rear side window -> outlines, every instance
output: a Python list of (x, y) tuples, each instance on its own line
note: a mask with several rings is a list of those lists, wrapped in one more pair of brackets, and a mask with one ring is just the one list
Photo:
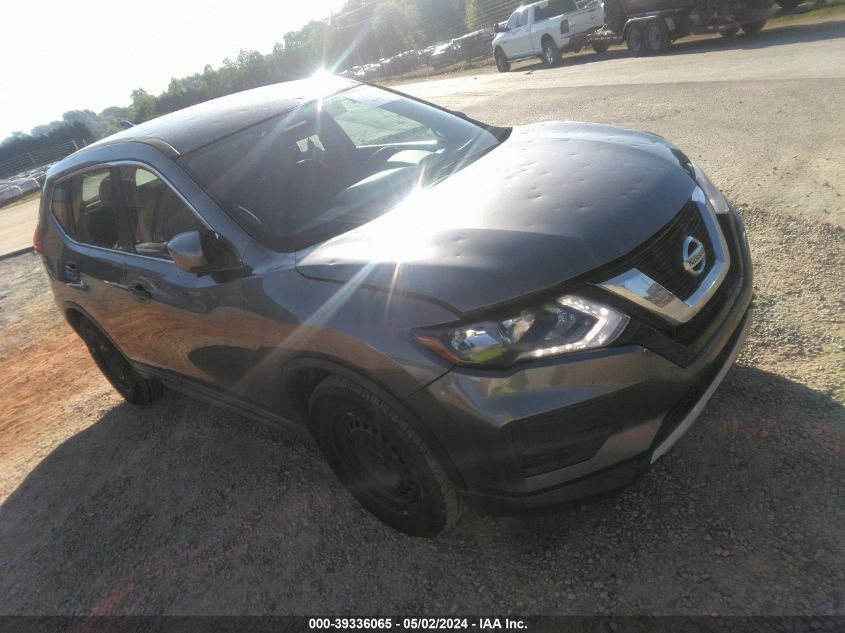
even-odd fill
[(70, 222), (69, 185), (66, 181), (56, 186), (53, 192), (51, 206), (51, 210), (54, 216), (66, 233), (72, 236), (72, 231)]
[(105, 168), (99, 170), (87, 172), (74, 177), (69, 181), (72, 220), (74, 228), (74, 240), (89, 245), (112, 249), (122, 250), (118, 227), (116, 199), (117, 188), (112, 181), (110, 169)]
[(169, 258), (166, 245), (176, 234), (192, 231), (203, 231), (204, 227), (197, 217), (172, 188), (153, 173), (143, 168), (134, 166), (125, 166), (120, 168), (120, 178), (133, 246), (136, 253), (154, 257)]

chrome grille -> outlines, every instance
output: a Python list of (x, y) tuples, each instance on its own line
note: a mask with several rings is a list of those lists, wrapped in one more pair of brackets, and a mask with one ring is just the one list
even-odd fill
[[(656, 314), (674, 326), (689, 322), (707, 303), (716, 292), (730, 269), (730, 255), (716, 216), (707, 203), (704, 192), (697, 186), (690, 199), (672, 219), (642, 246), (634, 251), (614, 268), (615, 276), (599, 283), (599, 286)], [(687, 236), (692, 236), (701, 243), (707, 258), (705, 268), (697, 275), (688, 273), (684, 266), (683, 244)]]
[[(629, 265), (640, 270), (682, 300), (688, 299), (698, 287), (714, 264), (715, 259), (712, 243), (697, 205), (690, 200), (682, 209), (675, 218), (666, 225), (650, 242), (647, 247), (630, 261)], [(685, 238), (691, 235), (704, 245), (706, 257), (706, 265), (701, 275), (695, 276), (685, 270), (682, 263), (682, 249)]]

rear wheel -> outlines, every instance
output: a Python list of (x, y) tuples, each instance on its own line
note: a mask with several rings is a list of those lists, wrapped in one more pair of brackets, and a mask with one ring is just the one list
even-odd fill
[(664, 20), (660, 18), (655, 18), (647, 22), (643, 31), (643, 37), (646, 50), (649, 54), (659, 54), (665, 52), (669, 45), (669, 30)]
[(594, 51), (598, 54), (602, 54), (606, 52), (609, 48), (609, 44), (604, 41), (594, 41), (591, 45)]
[(643, 32), (641, 28), (638, 24), (631, 24), (628, 28), (626, 34), (626, 43), (629, 50), (633, 55), (638, 56), (642, 55), (644, 53)]
[(131, 403), (142, 405), (151, 403), (160, 397), (164, 391), (164, 386), (160, 381), (153, 379), (146, 379), (142, 377), (135, 371), (127, 360), (102, 331), (88, 319), (83, 317), (78, 324), (78, 331), (96, 364), (107, 379), (123, 398)]
[(318, 385), (309, 399), (309, 427), (314, 438), (333, 470), (357, 500), (369, 511), (394, 529), (417, 536), (434, 536), (448, 530), (460, 516), (460, 505), (457, 493), (444, 468), (420, 434), (406, 418), (385, 401), (353, 381), (337, 376), (330, 376)]
[(759, 33), (764, 27), (766, 23), (766, 20), (761, 20), (763, 21), (754, 22), (743, 25), (742, 28), (743, 32), (747, 35), (755, 35)]
[(727, 39), (733, 39), (737, 34), (740, 28), (731, 28), (720, 32), (721, 36)]
[(543, 64), (547, 67), (554, 67), (559, 65), (561, 60), (561, 54), (559, 49), (555, 43), (551, 38), (547, 38), (543, 41), (542, 48), (542, 58)]
[(494, 56), (498, 72), (507, 72), (510, 70), (511, 66), (504, 52), (500, 47), (495, 50)]

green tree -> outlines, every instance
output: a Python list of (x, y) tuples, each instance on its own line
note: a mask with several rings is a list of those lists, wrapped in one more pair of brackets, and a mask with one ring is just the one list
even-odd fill
[(384, 0), (377, 5), (372, 15), (372, 27), (379, 46), (381, 55), (385, 57), (394, 55), (417, 45), (421, 41), (420, 28), (420, 17), (415, 5), (404, 2), (400, 3), (395, 0)]
[(149, 95), (143, 88), (139, 88), (131, 92), (132, 108), (134, 114), (133, 119), (135, 123), (140, 123), (148, 120), (156, 116), (156, 99), (153, 95)]

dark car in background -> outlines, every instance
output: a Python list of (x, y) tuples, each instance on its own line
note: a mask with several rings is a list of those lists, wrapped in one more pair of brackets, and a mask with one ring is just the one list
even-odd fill
[(218, 99), (131, 128), (79, 151), (49, 170), (35, 237), (59, 307), (114, 387), (131, 403), (145, 404), (160, 396), (164, 384), (265, 421), (307, 430), (341, 480), (365, 507), (392, 527), (415, 535), (434, 535), (453, 525), (467, 499), (511, 509), (554, 503), (626, 485), (670, 448), (696, 419), (739, 353), (751, 319), (751, 266), (740, 216), (685, 154), (658, 136), (601, 125), (553, 122), (510, 128), (492, 127), (398, 93), (331, 77), (274, 85)]
[(436, 46), (429, 58), (429, 65), (435, 69), (441, 68), (455, 63), (461, 60), (462, 56), (460, 42), (453, 40), (453, 41)]

